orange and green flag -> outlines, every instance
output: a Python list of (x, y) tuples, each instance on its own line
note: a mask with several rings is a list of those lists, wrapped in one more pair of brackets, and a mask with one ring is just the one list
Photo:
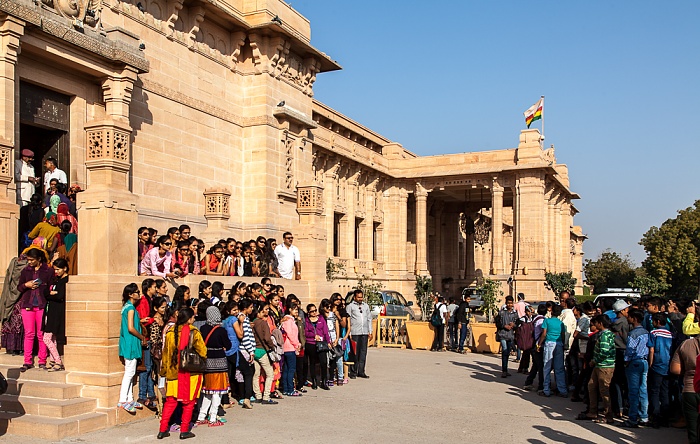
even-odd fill
[(528, 129), (531, 124), (535, 121), (542, 119), (543, 107), (543, 96), (534, 105), (529, 108), (523, 113), (525, 117), (525, 121)]

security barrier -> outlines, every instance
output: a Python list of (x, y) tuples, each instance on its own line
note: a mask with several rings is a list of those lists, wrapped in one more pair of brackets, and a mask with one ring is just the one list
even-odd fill
[(376, 345), (378, 348), (387, 347), (406, 348), (408, 341), (406, 327), (406, 323), (409, 319), (409, 315), (403, 316), (382, 316), (380, 315), (377, 320), (377, 336)]

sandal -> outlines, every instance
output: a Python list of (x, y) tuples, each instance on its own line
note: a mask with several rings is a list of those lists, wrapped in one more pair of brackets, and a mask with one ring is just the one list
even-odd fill
[(578, 420), (585, 421), (590, 420), (588, 421), (593, 421), (597, 419), (597, 416), (593, 417), (594, 416), (589, 416), (587, 412), (582, 412), (578, 414), (575, 419)]
[(271, 393), (270, 397), (276, 399), (284, 399), (283, 397), (279, 392), (275, 391), (276, 392)]
[(610, 425), (614, 424), (615, 421), (613, 419), (597, 418), (593, 420), (594, 423), (601, 424), (606, 424)]
[(287, 396), (295, 397), (299, 397), (303, 395), (300, 392), (295, 390), (291, 394), (290, 392)]
[(60, 364), (53, 364), (53, 366), (49, 368), (47, 368), (47, 371), (50, 372), (64, 371), (65, 369), (64, 365)]

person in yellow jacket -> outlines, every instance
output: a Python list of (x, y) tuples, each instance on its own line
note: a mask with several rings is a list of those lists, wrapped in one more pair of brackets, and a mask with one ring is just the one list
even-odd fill
[(694, 301), (686, 310), (687, 315), (682, 324), (682, 333), (688, 336), (695, 336), (700, 335), (700, 325), (698, 324), (698, 320), (695, 315), (696, 311), (696, 304)]
[(195, 436), (190, 430), (191, 420), (194, 408), (201, 391), (203, 378), (202, 374), (198, 374), (182, 371), (179, 367), (179, 361), (180, 351), (186, 348), (190, 340), (190, 331), (192, 331), (192, 348), (204, 359), (207, 355), (207, 348), (199, 330), (192, 326), (194, 319), (194, 312), (189, 306), (179, 310), (175, 326), (166, 333), (163, 346), (160, 375), (166, 378), (166, 398), (163, 409), (159, 431), (157, 438), (162, 439), (168, 436), (169, 422), (178, 404), (182, 403), (182, 419), (180, 429), (180, 439), (187, 439)]

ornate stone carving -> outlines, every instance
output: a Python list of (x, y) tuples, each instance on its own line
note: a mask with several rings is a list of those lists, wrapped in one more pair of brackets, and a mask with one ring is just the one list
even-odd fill
[(195, 44), (197, 43), (200, 29), (201, 25), (204, 20), (205, 12), (204, 8), (200, 6), (190, 9), (191, 18), (192, 22), (190, 30), (187, 35), (187, 43), (190, 49), (194, 49)]
[(101, 0), (42, 0), (43, 4), (55, 10), (60, 15), (72, 21), (75, 27), (81, 29), (86, 25), (93, 28), (97, 27), (100, 22), (101, 11), (102, 7)]
[(0, 145), (0, 183), (8, 184), (12, 180), (13, 174), (12, 152), (12, 148), (9, 146)]
[(300, 214), (305, 214), (322, 215), (324, 206), (323, 203), (323, 187), (317, 184), (313, 184), (306, 186), (299, 186), (297, 189), (297, 212)]
[(294, 162), (296, 146), (296, 139), (292, 134), (284, 130), (282, 139), (284, 158), (284, 181), (282, 189), (288, 192), (293, 192), (296, 185), (295, 180)]
[(552, 145), (551, 147), (547, 149), (542, 151), (540, 156), (542, 160), (549, 163), (550, 165), (556, 163), (554, 146)]
[(227, 220), (230, 218), (229, 201), (231, 193), (228, 189), (222, 188), (208, 188), (204, 190), (205, 202), (205, 213), (204, 215), (207, 220)]
[(109, 159), (130, 163), (130, 132), (115, 126), (107, 124), (98, 124), (98, 125), (87, 128), (87, 161), (94, 160)]

